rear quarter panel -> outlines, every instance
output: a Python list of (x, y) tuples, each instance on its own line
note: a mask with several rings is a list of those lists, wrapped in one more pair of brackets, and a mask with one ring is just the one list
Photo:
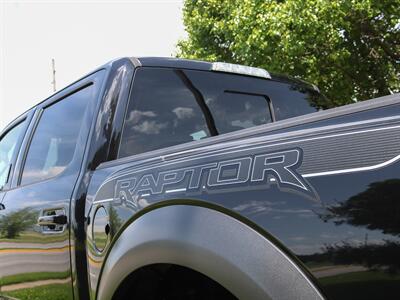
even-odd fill
[[(154, 205), (168, 205), (174, 202), (218, 207), (264, 233), (273, 236), (282, 249), (295, 256), (301, 266), (307, 269), (329, 299), (380, 299), (384, 294), (386, 299), (397, 298), (400, 291), (399, 257), (400, 207), (398, 200), (400, 195), (399, 161), (400, 157), (400, 107), (397, 100), (388, 105), (374, 107), (359, 112), (345, 113), (309, 122), (302, 122), (281, 128), (266, 126), (183, 145), (115, 161), (101, 165), (93, 174), (86, 202), (86, 215), (92, 219), (97, 208), (103, 206), (108, 211), (111, 227), (111, 236), (107, 244), (128, 221), (144, 210)], [(100, 253), (94, 244), (91, 226), (88, 227), (88, 253), (91, 289), (95, 291), (99, 278), (100, 271), (110, 246)]]

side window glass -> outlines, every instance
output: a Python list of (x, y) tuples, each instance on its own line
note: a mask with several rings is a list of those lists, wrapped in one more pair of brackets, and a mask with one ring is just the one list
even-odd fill
[(260, 125), (267, 124), (272, 122), (272, 117), (269, 102), (269, 98), (265, 88), (269, 81), (258, 78), (233, 74), (209, 72), (190, 70), (185, 70), (184, 72), (192, 83), (203, 97), (214, 121), (218, 134), (223, 134)]
[(210, 135), (204, 115), (196, 99), (197, 95), (180, 71), (168, 69), (148, 69), (144, 68), (138, 70), (135, 76), (133, 91), (127, 111), (119, 153), (119, 157), (124, 157), (158, 149), (183, 143), (202, 139)]
[(206, 102), (211, 112), (215, 122), (215, 125), (219, 134), (223, 134), (272, 122), (272, 118), (269, 107), (267, 98), (262, 96), (242, 93), (224, 92), (219, 97), (211, 98), (213, 97), (208, 98)]
[(0, 141), (0, 189), (7, 183), (9, 172), (11, 165), (12, 160), (14, 156), (18, 150), (17, 145), (20, 137), (23, 132), (24, 127), (22, 122), (7, 132)]
[(315, 112), (321, 109), (321, 108), (326, 102), (325, 97), (304, 85), (293, 83), (288, 83), (274, 82), (270, 85), (269, 94), (273, 104), (275, 116), (277, 121), (299, 116)]
[(81, 90), (44, 109), (41, 116), (28, 150), (22, 175), (21, 184), (24, 185), (53, 177), (64, 171), (73, 159), (80, 131), (87, 105), (92, 96), (94, 90), (93, 85)]

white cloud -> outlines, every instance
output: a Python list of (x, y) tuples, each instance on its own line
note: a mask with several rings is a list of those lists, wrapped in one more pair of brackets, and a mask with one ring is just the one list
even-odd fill
[(182, 120), (184, 119), (188, 119), (194, 116), (194, 110), (192, 108), (182, 107), (178, 107), (173, 110), (173, 111), (176, 115), (178, 119)]
[(142, 117), (150, 117), (148, 118), (156, 117), (157, 115), (155, 112), (151, 111), (142, 111), (134, 110), (132, 111), (131, 111), (127, 119), (127, 123), (138, 123)]
[(146, 121), (140, 123), (140, 124), (133, 126), (133, 129), (138, 132), (146, 134), (159, 134), (161, 130), (167, 127), (167, 123), (159, 123), (156, 121), (152, 120), (150, 121), (146, 120)]

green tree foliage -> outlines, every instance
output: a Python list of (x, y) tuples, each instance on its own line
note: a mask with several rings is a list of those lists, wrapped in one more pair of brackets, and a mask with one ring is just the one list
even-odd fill
[(37, 212), (33, 211), (29, 208), (23, 208), (25, 209), (18, 210), (2, 216), (0, 218), (0, 235), (8, 239), (13, 239), (19, 237), (20, 233), (32, 227), (36, 223)]
[(123, 224), (123, 222), (119, 216), (117, 211), (116, 210), (113, 206), (110, 206), (109, 214), (109, 218), (111, 231), (111, 237), (115, 237), (116, 234)]
[(326, 208), (327, 212), (319, 216), (326, 221), (332, 220), (336, 225), (349, 224), (354, 226), (365, 227), (371, 230), (380, 230), (384, 233), (396, 236), (400, 236), (400, 179), (391, 179), (383, 181), (371, 183), (365, 191), (351, 197), (347, 200)]
[(184, 22), (189, 38), (178, 43), (178, 56), (211, 61), (224, 61), (262, 67), (274, 72), (287, 74), (304, 79), (318, 85), (331, 101), (325, 107), (342, 105), (357, 100), (364, 100), (400, 91), (400, 0), (224, 0), (186, 0), (184, 6)]

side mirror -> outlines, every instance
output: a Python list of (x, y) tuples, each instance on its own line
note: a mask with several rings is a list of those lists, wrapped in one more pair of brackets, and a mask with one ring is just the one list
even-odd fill
[(0, 204), (0, 211), (3, 210), (5, 210), (5, 205), (1, 203)]

